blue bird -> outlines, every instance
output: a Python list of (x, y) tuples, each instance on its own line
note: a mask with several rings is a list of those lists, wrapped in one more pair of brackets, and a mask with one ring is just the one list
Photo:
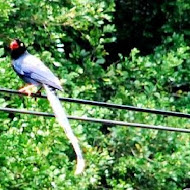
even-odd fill
[(30, 96), (34, 87), (40, 88), (44, 87), (46, 91), (47, 97), (54, 112), (57, 120), (61, 126), (64, 130), (67, 136), (71, 142), (77, 156), (77, 164), (75, 174), (81, 174), (85, 166), (85, 162), (83, 158), (81, 150), (77, 139), (72, 130), (67, 117), (63, 108), (60, 102), (55, 93), (55, 90), (62, 90), (62, 88), (59, 80), (41, 60), (34, 56), (29, 53), (28, 52), (26, 47), (24, 43), (18, 39), (16, 39), (10, 43), (11, 55), (12, 61), (12, 65), (14, 70), (22, 80), (23, 80), (29, 85), (19, 90), (20, 92), (27, 93), (29, 97)]

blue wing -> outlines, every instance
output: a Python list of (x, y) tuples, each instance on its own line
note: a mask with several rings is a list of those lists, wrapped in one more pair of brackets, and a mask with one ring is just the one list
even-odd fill
[(36, 83), (44, 84), (48, 85), (57, 89), (61, 90), (62, 88), (58, 79), (50, 70), (41, 60), (27, 52), (26, 53), (16, 60), (13, 61), (13, 67), (14, 69), (18, 74), (25, 82), (29, 82), (33, 84), (38, 84)]

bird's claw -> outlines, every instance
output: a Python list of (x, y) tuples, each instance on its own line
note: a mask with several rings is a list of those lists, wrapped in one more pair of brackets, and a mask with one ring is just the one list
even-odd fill
[(41, 96), (42, 93), (41, 92), (42, 87), (41, 86), (39, 90), (38, 88), (38, 91), (35, 93), (35, 97), (34, 98), (36, 102), (37, 98), (37, 97)]
[(28, 94), (26, 95), (30, 97), (34, 89), (35, 88), (37, 88), (33, 85), (29, 85), (24, 87), (20, 89), (19, 88), (19, 92), (21, 92), (26, 94)]

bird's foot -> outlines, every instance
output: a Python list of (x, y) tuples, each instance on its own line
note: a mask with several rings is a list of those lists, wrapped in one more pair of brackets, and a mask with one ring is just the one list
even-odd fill
[(36, 100), (38, 99), (36, 98), (41, 96), (41, 91), (42, 87), (40, 87), (35, 94), (35, 98), (34, 96), (35, 102)]
[(20, 89), (19, 88), (19, 92), (21, 92), (27, 94), (29, 96), (31, 96), (32, 92), (37, 89), (36, 88), (35, 86), (31, 84), (32, 85), (28, 85)]
[(41, 96), (41, 92), (42, 88), (41, 86), (37, 91), (36, 94), (37, 96)]

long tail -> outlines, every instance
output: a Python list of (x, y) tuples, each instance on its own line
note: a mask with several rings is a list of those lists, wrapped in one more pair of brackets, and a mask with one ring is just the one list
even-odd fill
[(71, 142), (75, 151), (75, 152), (77, 156), (77, 164), (75, 174), (81, 174), (85, 166), (85, 161), (84, 161), (80, 147), (78, 143), (78, 141), (72, 130), (67, 117), (63, 108), (59, 100), (52, 89), (47, 86), (48, 85), (43, 84), (44, 87), (46, 91), (48, 100), (49, 100), (51, 106), (59, 123), (64, 130), (67, 136)]

